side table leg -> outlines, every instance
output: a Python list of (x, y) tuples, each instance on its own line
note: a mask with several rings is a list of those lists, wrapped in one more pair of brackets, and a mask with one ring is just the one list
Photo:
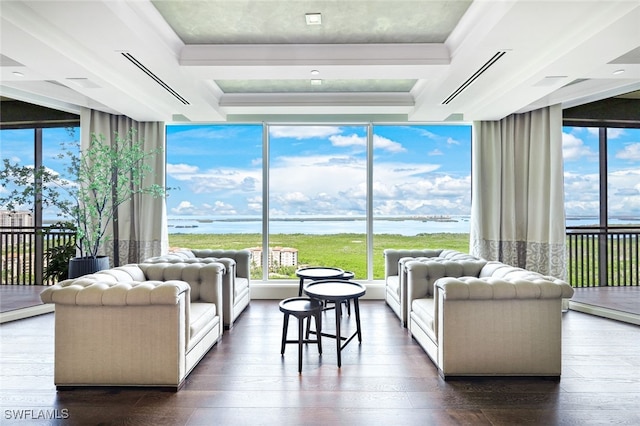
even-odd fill
[(341, 350), (342, 344), (340, 323), (341, 325), (341, 310), (339, 307), (340, 301), (335, 301), (336, 307), (335, 311), (336, 323), (336, 335), (337, 357), (337, 366), (341, 368)]
[(360, 320), (359, 305), (358, 297), (353, 299), (354, 303), (354, 307), (356, 320), (357, 333), (359, 342), (361, 343), (362, 341), (361, 328)]
[[(302, 369), (303, 344), (304, 336), (304, 329), (303, 325), (304, 321), (304, 318), (300, 317), (298, 319), (298, 357), (299, 373), (301, 373)], [(309, 318), (306, 319), (309, 320)]]
[(282, 339), (281, 348), (281, 355), (284, 355), (285, 351), (287, 334), (289, 316), (290, 315), (286, 313), (284, 314), (283, 325)]
[(322, 332), (321, 319), (322, 311), (320, 311), (315, 315), (316, 327), (316, 336), (319, 353), (320, 354), (322, 354), (322, 344), (321, 340), (322, 336)]

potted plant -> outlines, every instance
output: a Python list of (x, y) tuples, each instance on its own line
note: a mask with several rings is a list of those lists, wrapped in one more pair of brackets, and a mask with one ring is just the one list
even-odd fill
[(69, 266), (70, 260), (76, 255), (75, 235), (71, 238), (60, 238), (61, 232), (66, 234), (75, 233), (76, 229), (74, 223), (62, 221), (51, 225), (47, 229), (43, 229), (42, 233), (54, 241), (54, 244), (44, 251), (43, 283), (47, 283), (51, 281), (58, 282), (66, 279), (69, 275)]
[(13, 188), (0, 199), (0, 205), (5, 205), (7, 209), (14, 210), (19, 206), (30, 205), (34, 202), (56, 208), (59, 215), (72, 223), (76, 233), (75, 240), (76, 257), (69, 260), (69, 277), (72, 278), (109, 267), (109, 258), (99, 252), (110, 237), (107, 231), (119, 206), (140, 194), (161, 197), (166, 196), (166, 188), (157, 184), (145, 185), (145, 178), (154, 172), (149, 161), (162, 152), (161, 148), (146, 152), (142, 147), (142, 142), (136, 138), (136, 132), (132, 129), (124, 135), (115, 132), (112, 144), (106, 144), (104, 135), (92, 133), (88, 148), (79, 152), (66, 146), (57, 157), (66, 159), (68, 166), (61, 174), (43, 166), (35, 170), (32, 166), (22, 166), (4, 158), (4, 167), (0, 172), (0, 185)]

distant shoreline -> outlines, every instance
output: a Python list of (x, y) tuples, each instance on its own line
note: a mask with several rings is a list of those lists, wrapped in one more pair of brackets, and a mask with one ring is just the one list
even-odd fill
[[(394, 216), (376, 216), (373, 220), (396, 221), (413, 221), (450, 222), (456, 222), (469, 220), (467, 216), (461, 216), (460, 219), (445, 215), (435, 215), (433, 216), (404, 216), (400, 217)], [(297, 216), (295, 217), (282, 217), (270, 218), (269, 221), (280, 222), (316, 222), (320, 221), (335, 222), (361, 221), (365, 221), (367, 217), (352, 217), (348, 216), (342, 217), (328, 217), (324, 216), (318, 217)], [(262, 222), (262, 217), (238, 218), (234, 217), (224, 218), (203, 218), (184, 216), (179, 218), (175, 217), (169, 217), (168, 221), (195, 221), (201, 223), (226, 222)]]

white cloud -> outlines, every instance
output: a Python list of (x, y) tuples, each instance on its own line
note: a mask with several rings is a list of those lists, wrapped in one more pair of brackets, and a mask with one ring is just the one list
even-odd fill
[(624, 146), (624, 148), (616, 153), (615, 157), (619, 159), (634, 161), (640, 161), (640, 143), (632, 143)]
[(190, 165), (182, 163), (180, 164), (173, 164), (167, 163), (166, 168), (167, 173), (171, 175), (178, 174), (183, 174), (187, 173), (192, 174), (197, 173), (199, 169), (197, 166)]
[(382, 149), (389, 152), (404, 152), (407, 150), (399, 143), (391, 140), (382, 136), (374, 135), (373, 137), (374, 149)]
[[(366, 148), (366, 137), (355, 134), (350, 135), (335, 135), (328, 138), (331, 141), (333, 146), (340, 147), (345, 147), (354, 146), (362, 148)], [(379, 149), (391, 152), (403, 152), (407, 150), (399, 143), (385, 137), (377, 135), (373, 136), (374, 149)]]
[(276, 197), (280, 201), (291, 204), (301, 203), (305, 203), (309, 202), (309, 197), (301, 192), (298, 191), (294, 192), (281, 194)]
[(341, 128), (334, 126), (269, 126), (269, 133), (271, 137), (282, 138), (293, 138), (298, 140), (316, 138), (324, 138), (341, 133)]
[(591, 216), (598, 215), (599, 207), (599, 174), (582, 174), (565, 172), (564, 176), (565, 186), (565, 211), (567, 216)]
[(583, 158), (593, 159), (597, 159), (597, 153), (592, 151), (588, 146), (584, 145), (583, 140), (572, 134), (562, 132), (563, 157), (565, 161), (576, 161)]
[[(608, 128), (607, 131), (607, 139), (611, 140), (612, 139), (616, 139), (624, 135), (625, 134), (625, 130), (624, 129), (616, 128)], [(594, 136), (599, 136), (599, 128), (597, 127), (588, 127), (587, 130), (588, 133)]]
[(609, 140), (613, 139), (617, 139), (625, 134), (625, 130), (624, 129), (616, 128), (608, 128), (607, 131), (607, 137)]
[(196, 211), (196, 207), (189, 201), (181, 201), (176, 207), (171, 209), (171, 212), (177, 214), (184, 215), (188, 215), (192, 214)]
[(438, 149), (434, 149), (427, 154), (430, 156), (440, 156), (445, 154), (440, 150)]
[(608, 182), (610, 187), (609, 194), (609, 211), (612, 216), (631, 216), (640, 217), (640, 169), (629, 169), (627, 170), (620, 170), (610, 173), (608, 177)]
[(355, 134), (350, 135), (335, 135), (328, 137), (333, 146), (340, 147), (347, 147), (351, 146), (364, 147), (366, 146), (366, 137), (362, 137)]
[[(363, 150), (366, 146), (366, 138), (354, 134), (341, 136), (339, 127), (319, 126), (279, 127), (273, 125), (271, 134), (300, 139), (316, 135), (321, 131), (326, 133), (333, 146), (347, 148), (346, 154), (332, 154), (298, 155), (293, 151), (288, 155), (271, 159), (269, 172), (270, 214), (276, 216), (306, 215), (311, 216), (336, 215), (364, 215), (367, 207), (366, 172), (367, 164), (362, 155), (353, 155), (353, 151)], [(416, 163), (382, 161), (376, 164), (374, 172), (374, 213), (382, 215), (414, 215), (469, 214), (470, 204), (470, 176), (452, 176), (440, 172), (442, 165), (437, 163), (422, 163), (424, 156), (415, 159)], [(191, 200), (196, 206), (184, 205), (173, 210), (191, 210), (196, 214), (227, 214), (231, 211), (237, 211), (241, 214), (260, 214), (263, 204), (261, 197), (262, 172), (260, 168), (243, 169), (221, 168), (204, 170), (176, 164), (171, 177), (187, 182), (194, 195)], [(385, 137), (375, 135), (375, 148), (392, 152), (406, 151), (401, 144)], [(440, 141), (455, 144), (454, 140), (431, 134)], [(430, 154), (442, 154), (437, 149)], [(254, 162), (259, 165), (261, 158)]]
[(227, 203), (220, 201), (215, 201), (213, 206), (211, 208), (211, 213), (224, 215), (237, 214), (235, 208), (231, 205)]

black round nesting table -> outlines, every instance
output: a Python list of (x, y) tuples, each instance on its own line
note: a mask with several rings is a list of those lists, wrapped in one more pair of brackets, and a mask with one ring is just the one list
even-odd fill
[[(321, 315), (323, 306), (321, 301), (304, 297), (294, 297), (282, 300), (279, 304), (280, 311), (284, 313), (282, 340), (281, 343), (281, 355), (284, 355), (286, 344), (291, 343), (298, 343), (298, 369), (300, 374), (302, 371), (302, 349), (303, 343), (317, 343), (319, 353), (322, 354), (322, 350), (321, 339), (322, 333), (316, 333), (316, 340), (309, 340), (309, 328), (311, 317), (314, 317), (316, 322), (316, 329), (321, 331)], [(298, 340), (293, 340), (287, 339), (288, 324), (290, 314), (298, 318)], [(307, 333), (305, 338), (303, 332), (303, 325), (305, 318), (307, 321)]]
[[(365, 286), (356, 282), (342, 279), (330, 279), (311, 282), (304, 287), (304, 293), (313, 299), (317, 299), (323, 301), (333, 302), (336, 307), (335, 311), (336, 315), (336, 335), (320, 332), (321, 336), (331, 337), (336, 339), (337, 356), (337, 365), (341, 368), (341, 350), (356, 336), (358, 336), (358, 340), (361, 344), (362, 340), (359, 307), (359, 298), (365, 294), (366, 290)], [(336, 308), (344, 301), (348, 302), (353, 299), (356, 323), (356, 330), (350, 337), (341, 336), (341, 309)]]
[(298, 296), (302, 296), (303, 288), (305, 279), (314, 280), (323, 280), (330, 279), (339, 278), (343, 277), (345, 271), (339, 268), (333, 267), (304, 267), (306, 268), (301, 268), (296, 271), (296, 276), (300, 277), (299, 285), (299, 289)]

